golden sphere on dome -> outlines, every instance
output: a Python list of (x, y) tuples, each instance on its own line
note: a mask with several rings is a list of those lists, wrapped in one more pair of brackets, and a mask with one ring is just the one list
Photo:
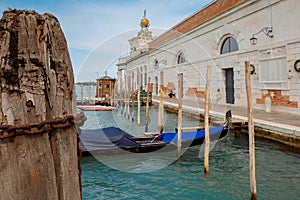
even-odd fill
[(149, 20), (146, 18), (141, 19), (141, 23), (140, 21), (141, 26), (146, 27), (150, 26), (149, 25)]

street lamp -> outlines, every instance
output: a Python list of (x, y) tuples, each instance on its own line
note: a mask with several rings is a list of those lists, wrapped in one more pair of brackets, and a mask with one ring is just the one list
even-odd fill
[(254, 36), (262, 32), (268, 37), (271, 38), (273, 37), (273, 28), (271, 27), (265, 27), (263, 28), (259, 31), (256, 33), (252, 34), (252, 37), (250, 38), (250, 42), (252, 45), (256, 45), (257, 43), (257, 37)]

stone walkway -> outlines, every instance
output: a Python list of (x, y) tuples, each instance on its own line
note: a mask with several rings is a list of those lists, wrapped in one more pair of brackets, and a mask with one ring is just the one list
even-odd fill
[[(271, 139), (290, 145), (300, 148), (300, 114), (298, 115), (280, 112), (273, 111), (268, 113), (263, 110), (255, 109), (253, 111), (256, 134), (263, 137)], [(210, 115), (213, 120), (217, 120), (224, 119), (224, 113), (228, 110), (232, 110), (233, 120), (248, 120), (248, 112), (245, 108), (237, 106), (230, 104), (218, 105), (212, 104), (210, 110)], [(205, 105), (196, 101), (188, 100), (183, 100), (183, 112), (189, 114), (194, 115), (203, 114)], [(165, 98), (165, 107), (171, 109), (177, 109), (178, 104), (176, 99)], [(158, 104), (160, 100), (156, 97), (153, 97), (153, 103)]]

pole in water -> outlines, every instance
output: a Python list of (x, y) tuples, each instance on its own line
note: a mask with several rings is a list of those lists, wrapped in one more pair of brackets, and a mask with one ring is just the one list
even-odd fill
[(206, 174), (209, 173), (209, 153), (210, 145), (209, 128), (209, 110), (210, 92), (210, 82), (211, 70), (211, 66), (208, 66), (207, 68), (206, 85), (205, 102), (205, 145), (204, 162), (204, 170)]
[(132, 84), (131, 82), (132, 86), (131, 100), (132, 102), (132, 122), (134, 122), (134, 72), (132, 72)]
[(149, 99), (150, 87), (151, 83), (150, 85), (150, 80), (151, 80), (149, 76), (148, 78), (148, 85), (147, 90), (146, 105), (146, 112), (145, 127), (145, 132), (148, 132), (149, 114)]
[(160, 89), (160, 100), (158, 114), (158, 133), (162, 133), (163, 132), (163, 128), (164, 116), (163, 117), (164, 113), (164, 93), (163, 89)]
[(182, 92), (183, 80), (183, 74), (181, 73), (179, 74), (178, 75), (178, 124), (177, 129), (178, 127), (178, 132), (177, 151), (177, 157), (179, 158), (181, 156), (182, 140), (182, 129), (181, 131), (182, 125), (182, 98), (183, 90)]
[(140, 91), (141, 83), (140, 72), (138, 72), (138, 92), (137, 96), (138, 110), (138, 117), (137, 115), (138, 118), (137, 125), (140, 126), (140, 108), (141, 110), (140, 103)]
[(255, 165), (255, 147), (254, 128), (253, 112), (252, 99), (251, 84), (250, 75), (250, 71), (251, 71), (250, 67), (250, 63), (249, 61), (245, 61), (245, 73), (246, 79), (245, 77), (246, 85), (247, 98), (248, 108), (248, 121), (249, 141), (249, 155), (250, 175), (250, 179), (251, 195), (251, 199), (255, 199), (256, 200), (256, 193), (257, 195), (256, 188), (256, 184)]

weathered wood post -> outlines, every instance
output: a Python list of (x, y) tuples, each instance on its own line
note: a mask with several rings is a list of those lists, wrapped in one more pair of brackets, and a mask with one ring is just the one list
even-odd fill
[(130, 75), (128, 75), (127, 80), (127, 87), (126, 85), (127, 89), (127, 95), (126, 93), (127, 97), (126, 99), (125, 99), (127, 103), (126, 106), (127, 104), (127, 116), (129, 120), (130, 116), (130, 93), (131, 95), (130, 88), (130, 83), (131, 85), (130, 80)]
[(137, 99), (138, 107), (138, 111), (137, 116), (138, 114), (137, 119), (137, 125), (140, 126), (140, 111), (141, 107), (140, 102), (140, 93), (141, 81), (140, 72), (138, 72), (138, 84)]
[(158, 112), (158, 133), (162, 133), (163, 132), (164, 124), (164, 93), (163, 89), (160, 89), (160, 100)]
[(247, 98), (248, 108), (248, 121), (249, 141), (249, 155), (250, 175), (250, 179), (251, 195), (251, 199), (256, 199), (257, 192), (256, 191), (256, 184), (255, 165), (255, 147), (254, 128), (253, 112), (252, 99), (251, 84), (250, 75), (250, 71), (251, 71), (250, 67), (250, 63), (249, 61), (245, 61), (245, 73), (246, 79), (245, 77), (246, 85)]
[[(77, 131), (74, 124), (63, 129), (46, 123), (56, 118), (61, 118), (67, 115), (75, 115), (76, 107), (73, 71), (67, 47), (67, 43), (58, 21), (53, 15), (49, 14), (40, 15), (34, 11), (18, 10), (5, 11), (0, 23), (0, 86), (1, 95), (0, 100), (1, 135), (0, 144), (0, 199), (47, 199), (51, 200), (62, 199), (80, 199), (80, 187), (78, 175), (77, 146)], [(14, 126), (14, 130), (5, 129), (4, 125)], [(40, 128), (34, 127), (34, 124), (39, 124)], [(16, 124), (21, 128), (16, 129)], [(9, 139), (4, 138), (11, 135)]]
[(128, 89), (128, 85), (127, 81), (128, 83), (128, 78), (125, 74), (125, 78), (124, 93), (124, 114), (123, 112), (124, 116), (125, 117), (126, 117), (127, 109), (127, 95)]
[(118, 88), (119, 88), (119, 95), (118, 93), (119, 100), (120, 106), (119, 104), (120, 108), (122, 114), (123, 110), (123, 83), (122, 76), (122, 72), (120, 72), (120, 76)]
[[(124, 99), (125, 99), (124, 95), (124, 91), (127, 89), (125, 87), (123, 91), (123, 82), (121, 78), (120, 93), (120, 103), (121, 109), (121, 113), (122, 115), (124, 111), (125, 112), (126, 109)], [(126, 77), (124, 77), (124, 82), (126, 79)], [(124, 102), (124, 106), (123, 108), (123, 104)]]
[(181, 151), (182, 145), (181, 146), (182, 140), (182, 121), (182, 98), (183, 90), (182, 92), (183, 80), (183, 74), (181, 73), (179, 74), (178, 75), (178, 134), (177, 132), (178, 136), (177, 149), (177, 153), (178, 159), (181, 155)]
[(209, 66), (207, 67), (206, 84), (205, 101), (205, 145), (204, 162), (204, 169), (205, 173), (209, 173), (209, 155), (210, 145), (209, 128), (209, 112), (210, 94), (210, 84), (211, 70), (211, 66)]
[(151, 82), (150, 84), (151, 78), (152, 77), (148, 77), (148, 82), (147, 93), (146, 106), (146, 110), (145, 114), (146, 112), (145, 123), (145, 132), (148, 132), (149, 116), (149, 98), (150, 88)]
[(131, 87), (132, 85), (131, 93), (131, 97), (132, 111), (132, 122), (134, 122), (134, 72), (132, 72), (132, 77), (131, 82), (132, 80), (132, 84)]

